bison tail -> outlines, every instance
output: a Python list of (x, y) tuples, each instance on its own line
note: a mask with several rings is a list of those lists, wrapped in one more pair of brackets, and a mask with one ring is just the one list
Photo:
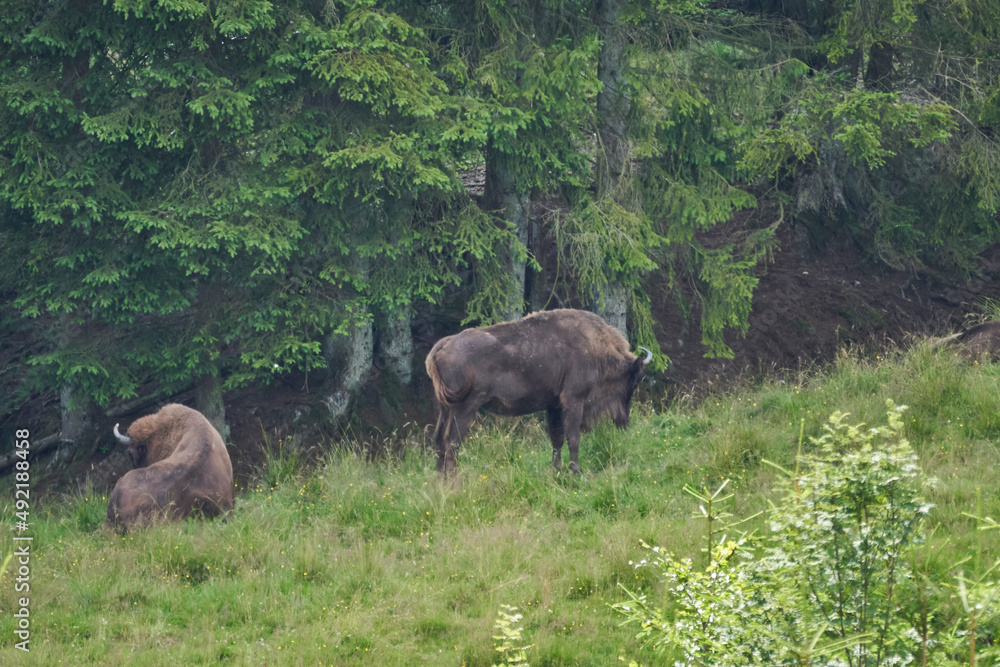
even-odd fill
[(470, 368), (466, 369), (465, 376), (462, 387), (456, 391), (452, 390), (443, 382), (432, 352), (427, 356), (425, 366), (433, 384), (436, 399), (443, 406), (453, 406), (465, 400), (472, 389), (475, 379), (475, 372)]

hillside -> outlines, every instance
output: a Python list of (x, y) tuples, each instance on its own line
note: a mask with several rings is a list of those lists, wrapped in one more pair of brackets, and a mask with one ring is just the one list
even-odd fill
[(667, 377), (682, 392), (703, 383), (715, 383), (741, 375), (770, 374), (777, 370), (810, 367), (830, 361), (840, 346), (886, 342), (892, 345), (908, 346), (913, 337), (961, 330), (967, 319), (979, 316), (985, 303), (1000, 300), (1000, 246), (994, 246), (981, 257), (976, 274), (965, 282), (927, 267), (895, 271), (867, 260), (849, 238), (829, 240), (820, 249), (803, 226), (785, 225), (779, 229), (780, 248), (762, 274), (754, 295), (748, 334), (744, 340), (731, 332), (726, 339), (735, 354), (732, 360), (704, 359), (696, 320), (685, 324), (677, 306), (664, 289), (655, 300), (654, 314), (658, 324), (657, 339), (674, 364)]
[[(725, 479), (729, 498), (708, 508), (717, 517), (715, 538), (753, 531), (763, 541), (774, 528), (766, 512), (781, 501), (781, 472), (765, 460), (792, 470), (800, 436), (817, 437), (835, 409), (849, 412), (847, 423), (881, 427), (893, 413), (922, 471), (937, 478), (935, 485), (914, 489), (927, 500), (875, 518), (881, 525), (897, 516), (915, 516), (918, 543), (897, 564), (912, 575), (899, 580), (891, 632), (894, 650), (919, 657), (922, 648), (932, 650), (928, 664), (967, 664), (974, 623), (978, 664), (995, 664), (1000, 626), (993, 566), (1000, 534), (973, 517), (999, 516), (1000, 498), (995, 494), (998, 366), (977, 366), (925, 349), (871, 360), (845, 353), (825, 371), (792, 383), (765, 383), (691, 406), (684, 402), (657, 412), (640, 405), (627, 432), (603, 427), (582, 439), (580, 476), (552, 473), (545, 432), (530, 420), (495, 420), (473, 431), (462, 450), (455, 485), (435, 483), (434, 464), (413, 439), (404, 456), (369, 461), (346, 448), (333, 448), (307, 469), (294, 449), (274, 450), (251, 485), (238, 484), (236, 512), (226, 521), (192, 521), (116, 535), (103, 528), (108, 497), (90, 486), (65, 494), (31, 492), (30, 655), (15, 650), (15, 617), (0, 615), (0, 656), (10, 664), (54, 665), (70, 656), (75, 665), (424, 665), (487, 667), (498, 663), (495, 622), (506, 604), (518, 608), (530, 665), (595, 667), (635, 660), (646, 666), (669, 664), (676, 654), (654, 654), (610, 605), (630, 601), (627, 591), (648, 595), (651, 604), (668, 604), (662, 569), (635, 565), (651, 556), (642, 541), (703, 568), (706, 524), (693, 494), (709, 495)], [(0, 577), (0, 605), (18, 609), (12, 568)], [(877, 496), (879, 505), (899, 501), (899, 484)], [(874, 529), (877, 550), (899, 536)], [(901, 420), (885, 399), (909, 406)], [(896, 444), (910, 452), (902, 440), (882, 437), (874, 446)], [(876, 604), (887, 596), (875, 577)], [(979, 606), (974, 614), (963, 612), (964, 599)], [(957, 578), (966, 580), (965, 597), (957, 595)], [(806, 440), (802, 452), (816, 452), (816, 441)]]

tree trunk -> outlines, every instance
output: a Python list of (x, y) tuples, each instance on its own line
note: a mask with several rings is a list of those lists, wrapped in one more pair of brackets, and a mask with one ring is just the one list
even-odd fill
[(596, 190), (599, 198), (614, 197), (619, 190), (628, 154), (628, 143), (625, 130), (625, 121), (630, 102), (622, 87), (623, 83), (627, 37), (620, 20), (624, 0), (600, 0), (597, 10), (597, 27), (603, 43), (598, 58), (598, 77), (603, 86), (597, 97), (599, 149), (597, 153), (596, 176)]
[(851, 88), (861, 88), (861, 83), (860, 74), (863, 61), (863, 53), (861, 49), (855, 47), (851, 52), (844, 56), (844, 61), (848, 69)]
[(92, 429), (92, 404), (76, 385), (70, 382), (65, 382), (60, 390), (61, 428), (61, 436), (64, 441), (80, 444)]
[[(372, 368), (374, 352), (374, 342), (373, 327), (369, 317), (355, 326), (345, 339), (332, 334), (327, 340), (327, 360), (335, 366), (340, 366), (341, 370), (336, 389), (323, 400), (329, 409), (333, 419), (337, 419), (346, 414), (351, 398), (362, 385), (365, 377)], [(370, 259), (357, 256), (355, 263), (357, 271), (363, 276), (367, 276), (370, 269)], [(365, 316), (369, 313), (366, 307), (360, 315)]]
[[(61, 423), (60, 444), (50, 464), (51, 468), (56, 469), (69, 462), (85, 441), (93, 441), (96, 435), (96, 418), (100, 411), (94, 401), (73, 382), (66, 379), (60, 389)], [(64, 58), (60, 87), (65, 94), (70, 97), (78, 108), (86, 109), (78, 84), (89, 70), (89, 54), (83, 51)], [(81, 337), (81, 327), (73, 321), (71, 314), (62, 314), (60, 318), (57, 345), (60, 349), (66, 349)], [(88, 10), (90, 3), (86, 0), (74, 0), (71, 9), (82, 14)]]
[(195, 385), (195, 406), (219, 432), (224, 442), (229, 442), (231, 432), (227, 423), (221, 381), (217, 374), (209, 373), (197, 379)]
[[(484, 207), (489, 211), (496, 211), (513, 224), (517, 240), (526, 247), (528, 241), (528, 226), (529, 194), (518, 190), (511, 167), (511, 162), (514, 158), (491, 145), (486, 148), (485, 162)], [(524, 315), (525, 281), (525, 261), (515, 258), (512, 247), (508, 252), (507, 262), (510, 269), (511, 280), (508, 290), (508, 303), (507, 310), (503, 315), (505, 320), (518, 320)]]
[(364, 377), (371, 368), (373, 359), (373, 331), (371, 322), (364, 322), (353, 329), (346, 339), (334, 340), (332, 334), (328, 342), (328, 349), (333, 350), (329, 355), (342, 362), (342, 370), (335, 390), (324, 399), (332, 418), (337, 419), (346, 414), (351, 398), (363, 384)]
[[(549, 279), (543, 264), (541, 272), (536, 272), (526, 268), (525, 285), (525, 291), (528, 312), (537, 312), (545, 309), (550, 297)], [(528, 248), (533, 257), (539, 258), (540, 264), (544, 251), (543, 246), (545, 239), (542, 225), (536, 217), (529, 222), (529, 231)]]
[[(76, 383), (66, 379), (60, 389), (60, 406), (61, 428), (58, 449), (49, 465), (52, 469), (57, 469), (71, 461), (81, 445), (89, 445), (96, 437), (96, 419), (99, 414), (98, 406)], [(59, 320), (59, 331), (56, 344), (62, 351), (72, 346), (83, 334), (82, 328), (75, 322), (70, 314), (62, 314)]]
[(892, 73), (894, 54), (894, 47), (889, 42), (877, 42), (872, 44), (869, 53), (868, 65), (865, 72), (864, 81), (866, 89), (882, 92), (890, 92), (892, 88)]
[(595, 295), (594, 304), (594, 312), (601, 316), (609, 325), (616, 328), (627, 336), (627, 310), (629, 298), (629, 289), (624, 285), (616, 281), (604, 284), (603, 301), (600, 295)]
[[(411, 328), (413, 313), (412, 307), (407, 303), (384, 313), (384, 321), (379, 323), (382, 328), (379, 338), (381, 355), (380, 360), (389, 371), (395, 375), (403, 386), (408, 386), (412, 380), (413, 358), (413, 338)], [(407, 193), (402, 193), (386, 202), (386, 216), (394, 225), (389, 231), (389, 239), (393, 246), (399, 246), (402, 236), (400, 229), (410, 226), (414, 219), (414, 199)]]
[[(596, 162), (596, 183), (597, 199), (621, 203), (624, 199), (623, 193), (627, 186), (626, 165), (629, 158), (629, 148), (625, 125), (630, 102), (623, 87), (627, 39), (620, 17), (625, 0), (600, 0), (597, 9), (597, 24), (602, 43), (598, 59), (598, 77), (603, 86), (597, 97), (599, 147)], [(612, 279), (600, 289), (601, 294), (595, 298), (594, 310), (608, 323), (627, 335), (627, 311), (628, 289), (617, 280)]]
[(387, 315), (386, 328), (381, 338), (382, 344), (381, 346), (386, 368), (396, 376), (402, 385), (407, 386), (412, 381), (413, 341), (411, 331), (411, 324), (412, 316), (408, 307)]
[(53, 469), (57, 469), (69, 463), (83, 444), (94, 436), (93, 411), (93, 404), (84, 393), (72, 383), (66, 381), (60, 390), (61, 425), (60, 440), (57, 451), (49, 465)]

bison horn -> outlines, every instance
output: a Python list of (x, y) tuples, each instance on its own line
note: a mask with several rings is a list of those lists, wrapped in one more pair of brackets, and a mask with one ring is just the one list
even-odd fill
[(122, 435), (119, 431), (119, 424), (116, 423), (114, 427), (114, 434), (117, 439), (121, 442), (126, 445), (132, 445), (132, 440), (128, 436)]
[(637, 346), (637, 348), (646, 352), (646, 356), (642, 363), (644, 366), (649, 364), (653, 358), (653, 354), (650, 350), (646, 348), (641, 346)]

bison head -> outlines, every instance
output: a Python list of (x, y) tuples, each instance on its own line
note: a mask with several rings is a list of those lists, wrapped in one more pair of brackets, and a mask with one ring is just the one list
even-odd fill
[(610, 411), (610, 416), (617, 427), (622, 428), (628, 427), (630, 420), (630, 407), (632, 398), (636, 389), (643, 376), (647, 365), (651, 362), (653, 355), (650, 350), (638, 345), (638, 349), (643, 350), (646, 354), (644, 358), (637, 358), (632, 364), (626, 375), (625, 395), (622, 404), (622, 410), (614, 410)]
[(129, 459), (132, 468), (140, 468), (146, 466), (146, 460), (147, 448), (145, 442), (141, 441), (137, 441), (126, 435), (121, 434), (119, 430), (119, 424), (116, 423), (114, 427), (114, 435), (119, 441), (127, 446), (126, 455)]

